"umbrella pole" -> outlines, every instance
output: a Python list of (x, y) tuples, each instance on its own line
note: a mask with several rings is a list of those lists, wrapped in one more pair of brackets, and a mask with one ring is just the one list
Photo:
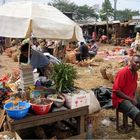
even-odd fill
[(30, 50), (31, 42), (31, 36), (29, 39), (29, 43), (28, 56), (28, 64), (30, 64), (30, 56), (31, 48)]

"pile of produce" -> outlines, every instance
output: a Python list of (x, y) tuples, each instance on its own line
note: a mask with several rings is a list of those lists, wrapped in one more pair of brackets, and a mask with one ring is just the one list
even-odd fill
[(75, 52), (73, 51), (69, 51), (71, 52), (67, 52), (65, 56), (65, 60), (63, 60), (67, 63), (70, 63), (75, 64), (76, 63), (76, 59)]
[(103, 58), (99, 57), (94, 57), (96, 58), (88, 59), (86, 61), (86, 59), (82, 61), (78, 62), (77, 60), (76, 64), (81, 67), (95, 66), (99, 66), (99, 62), (103, 62), (104, 61)]
[(13, 57), (11, 58), (15, 61), (13, 62), (18, 62), (18, 58), (19, 54), (18, 48), (17, 50), (16, 47), (10, 47), (12, 48), (7, 48), (5, 51), (5, 52), (8, 57)]
[(9, 110), (15, 110), (16, 109), (21, 110), (25, 109), (25, 106), (15, 106), (17, 107), (14, 106), (12, 107), (10, 107)]
[(38, 99), (34, 99), (30, 101), (31, 104), (42, 105), (46, 105), (51, 103), (53, 101), (48, 100), (45, 98), (42, 98)]

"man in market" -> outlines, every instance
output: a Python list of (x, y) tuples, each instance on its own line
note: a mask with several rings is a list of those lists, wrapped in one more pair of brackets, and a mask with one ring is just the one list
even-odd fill
[(137, 87), (138, 74), (137, 72), (140, 68), (140, 55), (134, 55), (130, 61), (130, 64), (126, 66), (118, 72), (115, 78), (114, 84), (113, 87), (112, 102), (114, 107), (117, 108), (122, 111), (126, 113), (130, 118), (134, 120), (136, 124), (140, 127), (140, 103), (137, 102), (135, 95)]
[(76, 55), (76, 59), (77, 61), (81, 61), (87, 59), (88, 55), (88, 47), (84, 42), (80, 42), (80, 46), (79, 47), (74, 50), (76, 50), (76, 54), (74, 55)]
[(90, 58), (95, 57), (97, 53), (98, 49), (98, 47), (95, 41), (96, 40), (91, 40), (90, 43), (88, 51)]
[[(49, 59), (40, 52), (36, 51), (32, 49), (31, 48), (29, 52), (29, 43), (26, 43), (21, 46), (21, 51), (20, 49), (21, 53), (19, 58), (19, 62), (22, 63), (28, 63), (29, 59), (31, 64), (34, 70), (36, 67), (39, 74), (39, 76), (46, 76), (48, 79), (51, 75), (52, 67)], [(30, 52), (30, 55), (27, 54)], [(30, 56), (29, 58), (27, 57)]]

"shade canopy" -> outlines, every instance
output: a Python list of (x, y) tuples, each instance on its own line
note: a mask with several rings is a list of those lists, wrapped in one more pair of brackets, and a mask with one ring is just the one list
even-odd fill
[(26, 38), (31, 36), (32, 33), (34, 37), (40, 38), (57, 39), (71, 40), (84, 41), (82, 30), (79, 25), (65, 15), (60, 11), (54, 7), (46, 5), (46, 4), (31, 2), (33, 1), (21, 1), (19, 2), (10, 2), (0, 6), (0, 36), (6, 37), (19, 38)]

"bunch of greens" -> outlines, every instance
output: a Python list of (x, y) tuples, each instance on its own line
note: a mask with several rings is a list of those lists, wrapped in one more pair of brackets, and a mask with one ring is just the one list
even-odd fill
[(68, 64), (62, 63), (54, 65), (54, 69), (52, 79), (54, 80), (56, 87), (56, 88), (59, 92), (63, 92), (63, 91), (68, 89), (74, 87), (74, 81), (76, 78), (77, 73), (76, 69), (72, 66)]

